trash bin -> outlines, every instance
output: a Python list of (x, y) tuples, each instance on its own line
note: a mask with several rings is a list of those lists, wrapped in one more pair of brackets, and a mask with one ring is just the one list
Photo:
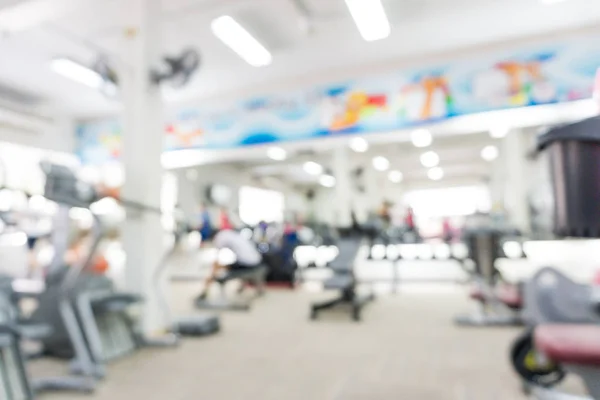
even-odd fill
[(579, 237), (600, 237), (600, 117), (594, 117), (579, 122), (554, 128), (539, 137), (538, 142), (538, 150), (548, 152), (553, 186), (554, 206), (554, 233), (560, 236)]

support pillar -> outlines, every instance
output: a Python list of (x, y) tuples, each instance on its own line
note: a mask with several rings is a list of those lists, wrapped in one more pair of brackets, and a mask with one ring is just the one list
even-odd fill
[(521, 130), (516, 129), (509, 132), (504, 139), (503, 159), (505, 160), (505, 169), (506, 177), (504, 189), (505, 199), (505, 204), (511, 223), (525, 233), (530, 232), (530, 220), (528, 200), (528, 185), (527, 181), (528, 171), (528, 167), (526, 158), (527, 150), (524, 134)]
[(336, 179), (335, 194), (335, 214), (334, 223), (337, 227), (344, 228), (350, 228), (352, 225), (352, 208), (354, 199), (350, 167), (350, 163), (348, 149), (343, 146), (334, 150), (332, 160), (332, 165), (333, 173)]
[[(124, 107), (123, 159), (125, 174), (125, 182), (122, 192), (122, 198), (160, 209), (161, 188), (163, 172), (161, 163), (164, 135), (164, 123), (162, 115), (162, 101), (159, 89), (150, 82), (149, 76), (151, 65), (159, 60), (161, 55), (160, 8), (160, 0), (134, 0), (136, 15), (140, 16), (135, 32), (129, 38), (129, 49), (128, 64), (121, 73)], [(129, 208), (123, 231), (123, 244), (127, 257), (125, 277), (126, 286), (128, 290), (142, 295), (145, 299), (142, 315), (142, 329), (145, 334), (152, 335), (164, 329), (165, 325), (153, 281), (153, 273), (164, 251), (164, 234), (159, 213), (151, 212), (137, 212)]]

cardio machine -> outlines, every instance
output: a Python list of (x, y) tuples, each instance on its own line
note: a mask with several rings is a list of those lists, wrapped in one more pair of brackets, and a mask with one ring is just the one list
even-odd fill
[(178, 335), (187, 336), (203, 336), (216, 333), (220, 330), (220, 321), (217, 316), (209, 314), (191, 316), (175, 320), (161, 284), (161, 277), (166, 272), (169, 261), (176, 251), (181, 239), (185, 232), (185, 227), (179, 223), (174, 234), (173, 246), (168, 251), (161, 260), (154, 274), (154, 282), (160, 304), (164, 314), (168, 322), (170, 332)]
[[(56, 228), (55, 255), (46, 278), (46, 290), (40, 294), (38, 301), (39, 306), (31, 316), (32, 321), (48, 324), (53, 327), (53, 333), (42, 340), (45, 354), (71, 359), (71, 372), (93, 378), (103, 378), (106, 373), (106, 364), (131, 353), (144, 346), (171, 346), (177, 343), (177, 335), (169, 335), (159, 339), (148, 339), (141, 334), (131, 310), (143, 301), (142, 297), (136, 294), (118, 292), (108, 277), (90, 273), (89, 269), (103, 235), (102, 224), (98, 217), (92, 213), (95, 221), (92, 246), (84, 262), (70, 267), (63, 267), (63, 257), (66, 247), (68, 229), (60, 230), (61, 224)], [(68, 226), (69, 210), (73, 207), (89, 208), (90, 204), (98, 200), (97, 195), (92, 187), (77, 180), (72, 170), (64, 166), (53, 164), (43, 163), (42, 168), (46, 175), (45, 197), (59, 204), (57, 221)]]

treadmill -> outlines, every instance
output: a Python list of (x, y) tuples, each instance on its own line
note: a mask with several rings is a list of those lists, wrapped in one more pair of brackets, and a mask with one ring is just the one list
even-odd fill
[(177, 222), (177, 227), (174, 233), (174, 239), (173, 244), (161, 259), (159, 264), (155, 271), (153, 279), (159, 302), (163, 311), (165, 317), (168, 322), (170, 332), (183, 336), (204, 336), (216, 333), (220, 331), (220, 320), (215, 314), (199, 314), (179, 319), (175, 319), (162, 284), (162, 278), (167, 272), (169, 263), (184, 235), (185, 231), (183, 224)]

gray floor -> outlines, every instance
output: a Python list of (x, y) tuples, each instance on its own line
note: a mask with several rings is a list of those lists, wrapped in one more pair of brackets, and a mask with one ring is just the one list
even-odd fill
[[(265, 298), (258, 300), (250, 313), (223, 315), (224, 330), (220, 335), (208, 339), (188, 340), (178, 349), (146, 350), (131, 358), (123, 360), (110, 367), (109, 376), (92, 398), (97, 400), (154, 399), (186, 400), (193, 399), (229, 400), (237, 399), (286, 400), (387, 399), (460, 399), (487, 400), (523, 399), (518, 382), (509, 368), (507, 357), (509, 343), (519, 330), (511, 329), (461, 329), (453, 326), (450, 319), (458, 311), (468, 309), (469, 305), (462, 291), (425, 286), (404, 288), (399, 294), (381, 297), (365, 311), (364, 320), (361, 324), (351, 323), (346, 315), (325, 315), (317, 322), (307, 321), (308, 303), (324, 295), (278, 290), (269, 292)], [(180, 307), (186, 306), (198, 284), (177, 283), (175, 287)], [(44, 399), (82, 399), (91, 397), (61, 394), (44, 395)], [(39, 363), (32, 368), (36, 374), (50, 366)]]

